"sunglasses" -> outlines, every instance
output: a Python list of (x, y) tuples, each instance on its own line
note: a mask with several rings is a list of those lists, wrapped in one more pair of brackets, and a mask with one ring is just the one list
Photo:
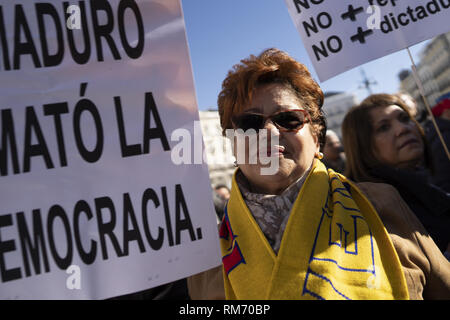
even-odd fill
[(232, 122), (236, 130), (237, 128), (246, 131), (250, 129), (258, 130), (263, 129), (268, 119), (281, 131), (292, 132), (298, 132), (303, 127), (306, 122), (310, 121), (310, 117), (307, 111), (302, 109), (294, 109), (292, 110), (278, 111), (270, 115), (266, 115), (259, 113), (245, 112), (232, 116)]

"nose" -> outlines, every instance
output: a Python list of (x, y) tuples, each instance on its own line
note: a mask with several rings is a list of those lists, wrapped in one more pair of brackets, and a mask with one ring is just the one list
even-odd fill
[(264, 125), (263, 129), (266, 129), (269, 136), (271, 135), (269, 134), (278, 135), (279, 137), (280, 133), (280, 132), (277, 126), (273, 123), (271, 119), (267, 119), (267, 120)]
[(275, 140), (274, 143), (276, 143), (278, 139), (279, 142), (280, 131), (270, 119), (268, 119), (264, 125), (263, 129), (261, 130), (265, 130), (265, 136), (267, 149), (272, 147), (272, 138), (276, 139)]
[(406, 123), (399, 121), (395, 121), (395, 132), (396, 136), (400, 136), (404, 134), (409, 133), (411, 130), (410, 125), (407, 123)]

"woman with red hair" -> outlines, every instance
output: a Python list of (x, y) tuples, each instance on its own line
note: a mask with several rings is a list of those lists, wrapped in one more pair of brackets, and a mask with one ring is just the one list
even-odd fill
[[(321, 151), (325, 141), (326, 126), (322, 106), (324, 97), (322, 91), (305, 66), (278, 49), (267, 49), (257, 56), (252, 55), (233, 67), (224, 80), (218, 100), (219, 113), (223, 132), (238, 145), (240, 132), (246, 132), (242, 161), (236, 161), (237, 168), (233, 177), (231, 193), (219, 231), (223, 267), (215, 272), (207, 272), (202, 280), (202, 275), (189, 279), (191, 298), (264, 299), (396, 299), (450, 298), (450, 265), (430, 238), (417, 233), (423, 227), (393, 187), (385, 184), (356, 184), (323, 164)], [(278, 169), (266, 175), (267, 164), (262, 155), (278, 162)], [(250, 144), (251, 137), (271, 137)], [(222, 283), (211, 282), (218, 280), (217, 271), (223, 275)], [(234, 148), (235, 157), (239, 159), (239, 148)], [(246, 161), (257, 153), (256, 161)], [(230, 136), (228, 130), (237, 133)]]

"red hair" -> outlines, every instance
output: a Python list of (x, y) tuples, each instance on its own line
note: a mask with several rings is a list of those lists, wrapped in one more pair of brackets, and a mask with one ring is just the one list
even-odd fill
[(218, 105), (221, 125), (225, 136), (225, 130), (233, 128), (231, 120), (233, 115), (241, 113), (245, 107), (251, 103), (252, 95), (254, 89), (263, 84), (278, 83), (285, 85), (293, 91), (310, 115), (312, 128), (317, 136), (321, 146), (324, 144), (326, 128), (325, 118), (321, 109), (323, 103), (324, 97), (323, 93), (319, 86), (314, 80), (306, 67), (279, 49), (272, 48), (264, 51), (258, 56), (251, 55), (249, 58), (241, 60), (241, 64), (236, 64), (228, 73), (222, 84), (222, 90), (218, 97)]

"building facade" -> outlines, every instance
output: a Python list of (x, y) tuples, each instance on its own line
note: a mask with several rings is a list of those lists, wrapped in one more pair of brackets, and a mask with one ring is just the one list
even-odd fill
[(231, 187), (231, 179), (235, 169), (234, 162), (235, 158), (232, 154), (231, 145), (230, 141), (226, 138), (222, 136), (222, 131), (218, 111), (214, 110), (208, 111), (199, 111), (200, 122), (202, 130), (205, 147), (205, 151), (207, 160), (211, 183), (212, 187), (221, 184)]
[(327, 122), (327, 128), (334, 131), (339, 137), (342, 140), (341, 126), (344, 118), (348, 110), (355, 105), (360, 104), (355, 94), (351, 93), (343, 92), (326, 92), (324, 95), (324, 103), (322, 108), (325, 114)]
[[(437, 102), (438, 98), (450, 92), (450, 32), (438, 36), (431, 40), (420, 54), (420, 60), (416, 64), (417, 72), (423, 85), (425, 96), (430, 106), (433, 107)], [(407, 92), (416, 100), (419, 110), (425, 110), (425, 104), (420, 94), (419, 88), (417, 86), (413, 74), (410, 70), (404, 70), (399, 73), (400, 85), (401, 91)]]

